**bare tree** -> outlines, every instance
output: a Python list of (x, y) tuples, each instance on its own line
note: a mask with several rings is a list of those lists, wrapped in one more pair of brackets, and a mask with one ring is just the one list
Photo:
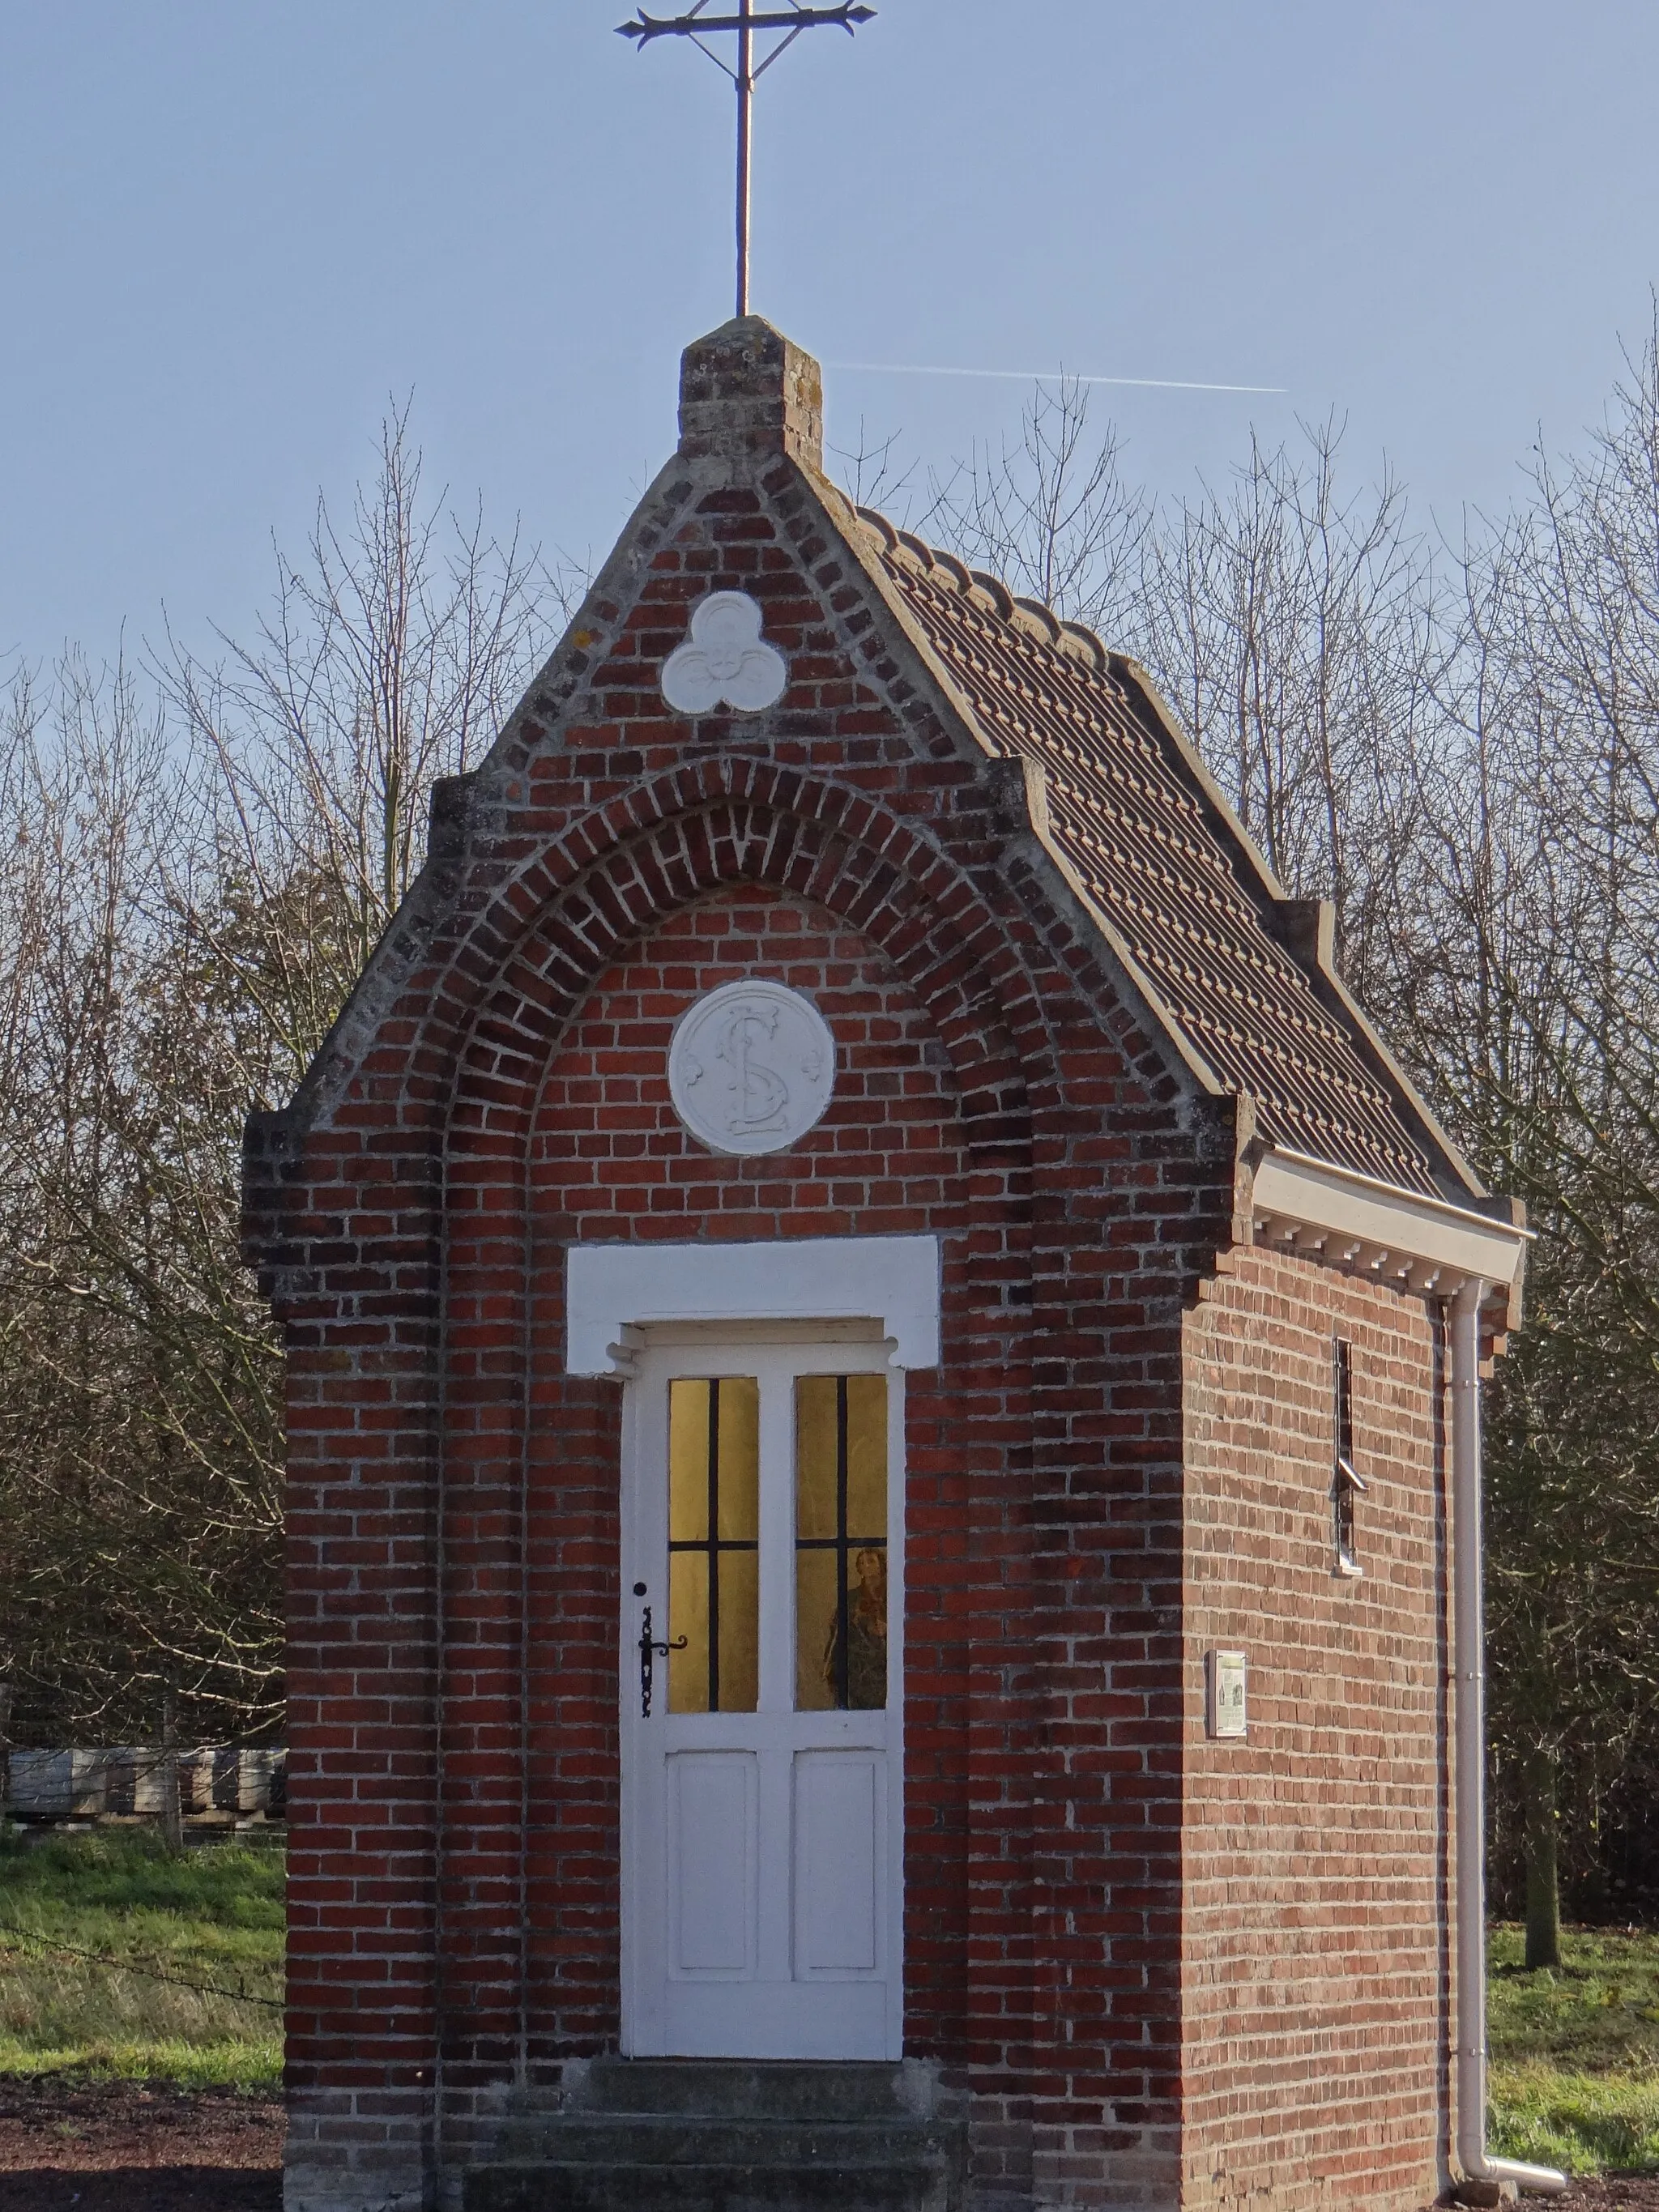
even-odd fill
[[(1158, 511), (1124, 477), (1115, 429), (1091, 430), (1087, 390), (1068, 380), (1035, 391), (1018, 442), (931, 471), (915, 526), (1142, 660), (1170, 701), (1276, 872), (1302, 892), (1334, 897), (1346, 962), (1363, 989), (1389, 993), (1396, 965), (1392, 939), (1413, 924), (1404, 886), (1419, 823), (1419, 792), (1406, 765), (1437, 712), (1434, 684), (1446, 636), (1434, 563), (1408, 520), (1404, 491), (1388, 477), (1375, 493), (1344, 494), (1340, 482), (1340, 436), (1334, 422), (1303, 427), (1301, 446), (1252, 449), (1229, 485)], [(908, 483), (887, 443), (877, 450), (891, 479)]]
[(1149, 520), (1146, 501), (1121, 474), (1120, 442), (1113, 425), (1091, 434), (1089, 390), (1076, 380), (1062, 378), (1054, 385), (1039, 384), (1024, 413), (1019, 442), (995, 451), (981, 446), (943, 471), (931, 471), (915, 527), (939, 538), (970, 563), (1001, 577), (1018, 591), (1103, 633), (1114, 642), (1136, 604), (1136, 562)]
[(1084, 613), (1148, 665), (1284, 883), (1336, 902), (1341, 960), (1411, 1070), (1483, 1175), (1527, 1200), (1538, 1229), (1527, 1321), (1499, 1372), (1491, 1432), (1492, 1706), (1500, 1814), (1526, 1868), (1529, 1960), (1547, 1963), (1558, 1945), (1559, 1836), (1578, 1875), (1595, 1859), (1596, 1810), (1630, 1774), (1659, 1769), (1659, 1706), (1648, 1644), (1659, 1552), (1659, 342), (1638, 356), (1589, 453), (1536, 466), (1531, 497), (1439, 556), (1412, 526), (1401, 487), (1345, 489), (1337, 427), (1304, 424), (1297, 444), (1252, 450), (1228, 484), (1151, 512), (1118, 484), (1116, 441), (1086, 438), (1079, 410), (1037, 395), (1019, 448), (993, 465), (980, 453), (944, 474), (922, 525), (1069, 614)]
[[(280, 1042), (280, 1069), (249, 1073), (260, 1096), (276, 1074), (290, 1084), (308, 1060), (422, 863), (432, 783), (471, 767), (501, 727), (583, 580), (564, 562), (550, 566), (514, 532), (502, 540), (422, 492), (422, 457), (410, 440), (407, 406), (382, 423), (378, 471), (343, 528), (320, 501), (303, 563), (278, 554), (276, 600), (250, 644), (222, 638), (222, 656), (210, 666), (175, 642), (160, 672), (167, 701), (191, 742), (201, 821), (191, 850), (198, 877), (176, 888), (258, 1006), (268, 1037)], [(202, 883), (211, 884), (218, 913), (209, 918)]]
[(379, 475), (341, 530), (321, 506), (305, 560), (279, 558), (277, 599), (251, 647), (224, 641), (223, 665), (210, 668), (175, 645), (149, 679), (126, 665), (98, 676), (71, 657), (48, 678), (19, 675), (0, 727), (0, 1673), (15, 1682), (19, 1729), (151, 1735), (165, 1705), (187, 1727), (257, 1730), (280, 1721), (282, 1463), (278, 1345), (237, 1249), (240, 1133), (246, 1112), (290, 1091), (420, 863), (430, 783), (469, 765), (490, 739), (549, 640), (563, 595), (536, 556), (421, 499), (419, 460), (401, 415), (385, 426)]
[(872, 433), (860, 416), (855, 442), (848, 447), (830, 447), (830, 454), (842, 465), (842, 486), (855, 507), (878, 508), (906, 528), (910, 527), (918, 500), (915, 484), (918, 464), (903, 454), (902, 430), (893, 430), (883, 436)]
[(1276, 873), (1300, 894), (1329, 896), (1336, 905), (1339, 953), (1353, 981), (1386, 1016), (1414, 911), (1406, 893), (1421, 819), (1418, 790), (1407, 766), (1433, 713), (1432, 679), (1443, 647), (1438, 582), (1423, 540), (1410, 528), (1404, 491), (1387, 473), (1375, 491), (1343, 492), (1339, 428), (1331, 422), (1301, 427), (1301, 444), (1267, 450), (1256, 441), (1227, 488), (1182, 501), (1147, 538), (1133, 632), (1139, 648)]
[(1588, 450), (1559, 465), (1537, 457), (1532, 500), (1479, 552), (1465, 651), (1481, 674), (1480, 741), (1487, 897), (1472, 939), (1480, 952), (1484, 1049), (1462, 1054), (1464, 1079), (1499, 1176), (1527, 1198), (1542, 1236), (1534, 1273), (1534, 1322), (1502, 1378), (1494, 1489), (1494, 1647), (1504, 1662), (1494, 1712), (1517, 1790), (1527, 1875), (1529, 1963), (1551, 1964), (1558, 1954), (1557, 1837), (1566, 1775), (1577, 1827), (1633, 1758), (1651, 1761), (1659, 1706), (1650, 1627), (1659, 1587), (1659, 318)]
[(10, 699), (0, 800), (13, 827), (0, 1008), (0, 1184), (8, 1216), (0, 1265), (0, 1506), (11, 1571), (0, 1598), (0, 1628), (25, 1713), (53, 1698), (61, 1710), (151, 1729), (166, 1685), (210, 1706), (268, 1713), (281, 1607), (268, 1564), (278, 1528), (273, 1350), (234, 1252), (234, 1120), (240, 1099), (226, 1083), (212, 998), (162, 897), (162, 858), (176, 830), (179, 779), (159, 713), (125, 667), (99, 679), (72, 659), (59, 670), (49, 703), (26, 681)]
[[(1115, 434), (1092, 432), (1080, 386), (1039, 390), (1018, 442), (916, 480), (889, 440), (848, 456), (862, 497), (905, 502), (917, 526), (1147, 663), (1287, 887), (1337, 901), (1345, 963), (1481, 1172), (1527, 1198), (1539, 1228), (1528, 1318), (1501, 1371), (1492, 1419), (1493, 1721), (1504, 1816), (1528, 1871), (1529, 1956), (1552, 1954), (1559, 1839), (1570, 1872), (1594, 1857), (1595, 1812), (1630, 1775), (1659, 1771), (1659, 1696), (1648, 1650), (1659, 1548), (1659, 323), (1586, 453), (1546, 464), (1515, 515), (1437, 556), (1414, 531), (1399, 485), (1347, 490), (1334, 425), (1251, 453), (1230, 483), (1157, 510), (1124, 479)], [(272, 1725), (280, 1711), (280, 1469), (276, 1344), (234, 1255), (238, 1140), (246, 1110), (287, 1094), (419, 866), (431, 783), (471, 763), (495, 732), (567, 606), (562, 572), (425, 496), (404, 410), (385, 424), (376, 479), (338, 526), (325, 507), (253, 638), (206, 662), (173, 641), (154, 671), (20, 672), (0, 722), (0, 1674), (15, 1684), (17, 1734), (53, 1724), (149, 1733), (169, 1695), (187, 1724)]]

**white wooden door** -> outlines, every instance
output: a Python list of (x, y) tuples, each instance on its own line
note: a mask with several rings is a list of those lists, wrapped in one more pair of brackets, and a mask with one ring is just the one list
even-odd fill
[(625, 1395), (623, 1633), (623, 2049), (635, 2055), (880, 2059), (901, 2055), (902, 1377), (863, 1331), (805, 1341), (785, 1328), (699, 1342), (692, 1331), (642, 1351)]

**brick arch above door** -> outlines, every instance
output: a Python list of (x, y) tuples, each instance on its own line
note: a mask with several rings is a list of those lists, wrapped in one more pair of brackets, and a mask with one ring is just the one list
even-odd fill
[[(1030, 1141), (1025, 1123), (1030, 1085), (1054, 1079), (1055, 1052), (1042, 981), (988, 884), (979, 882), (895, 816), (843, 787), (738, 759), (679, 770), (634, 796), (629, 809), (606, 808), (572, 827), (559, 859), (526, 872), (501, 904), (516, 915), (535, 893), (542, 896), (510, 945), (494, 945), (495, 981), (478, 994), (465, 1037), (457, 1039), (449, 1140), (452, 1155), (468, 1152), (470, 1132), (486, 1133), (487, 1149), (532, 1104), (561, 1031), (609, 963), (678, 910), (735, 885), (751, 884), (820, 905), (878, 946), (928, 1013), (948, 1054), (974, 1135), (993, 1141)], [(477, 969), (483, 933), (470, 944), (466, 968)]]
[[(449, 1285), (459, 1354), (447, 1387), (448, 1487), (462, 1546), (471, 1526), (507, 1531), (500, 1620), (521, 1603), (526, 1790), (525, 1911), (535, 1936), (525, 1957), (524, 2033), (530, 2062), (615, 2037), (620, 2003), (616, 1635), (620, 1565), (616, 1494), (622, 1408), (616, 1379), (571, 1373), (567, 1356), (567, 1259), (572, 1243), (702, 1240), (705, 1248), (773, 1237), (939, 1241), (939, 1362), (906, 1376), (908, 1566), (918, 1610), (906, 1662), (915, 1796), (907, 1811), (905, 1988), (908, 2033), (930, 2051), (964, 2048), (971, 1814), (965, 1781), (975, 1705), (1017, 1662), (1013, 1615), (1029, 1583), (1030, 1212), (1024, 1160), (971, 1146), (957, 1083), (931, 1018), (881, 947), (817, 902), (741, 881), (678, 910), (620, 951), (577, 1008), (550, 1060), (527, 1154), (527, 1303), (517, 1308), (503, 1261), (519, 1231), (503, 1192), (451, 1221)], [(844, 1081), (826, 1118), (800, 1145), (759, 1159), (711, 1154), (678, 1126), (665, 1078), (667, 1040), (686, 1000), (751, 967), (814, 996), (842, 1047)], [(591, 1887), (580, 1931), (559, 1923), (575, 1864)], [(506, 1729), (513, 1716), (478, 1700), (477, 1730)], [(522, 1529), (523, 1591), (516, 1599), (518, 1530)], [(582, 1756), (560, 1769), (556, 1757), (575, 1743)], [(1018, 1876), (999, 1863), (1000, 1890)]]
[(607, 962), (671, 912), (732, 884), (758, 883), (821, 902), (877, 942), (928, 1011), (954, 1068), (973, 1145), (1029, 1151), (1032, 1108), (1064, 1110), (1070, 1077), (1081, 1067), (1093, 1103), (1110, 1094), (1141, 1127), (1164, 1126), (1186, 1091), (1161, 1039), (1103, 961), (1098, 937), (1060, 902), (1042, 860), (1023, 845), (978, 840), (964, 860), (859, 790), (748, 757), (725, 753), (678, 767), (569, 822), (533, 853), (465, 886), (456, 861), (432, 864), (451, 919), (431, 937), (411, 927), (387, 941), (379, 988), (353, 1004), (289, 1109), (250, 1119), (246, 1156), (245, 1249), (280, 1312), (309, 1310), (318, 1283), (305, 1220), (360, 1173), (385, 1190), (398, 1217), (400, 1280), (410, 1282), (419, 1243), (435, 1237), (445, 1206), (434, 1156), (448, 1153), (447, 1178), (490, 1177), (522, 1156), (543, 1079), (562, 1030)]

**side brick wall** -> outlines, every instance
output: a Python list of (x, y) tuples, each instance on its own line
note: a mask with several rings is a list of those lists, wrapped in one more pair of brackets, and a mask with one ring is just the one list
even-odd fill
[(289, 2212), (419, 2212), (428, 2198), (437, 2038), (436, 1873), (438, 1852), (439, 1488), (441, 1270), (429, 1223), (434, 1164), (409, 1115), (402, 1079), (387, 1097), (367, 1086), (346, 1126), (313, 1136), (275, 1256), (286, 1263), (288, 1836), (287, 2060)]
[[(1182, 1958), (1183, 2212), (1417, 2211), (1437, 2195), (1449, 2124), (1451, 1974), (1448, 1454), (1441, 1320), (1433, 1306), (1309, 1261), (1246, 1249), (1229, 1255), (1187, 1323), (1187, 1768)], [(1358, 1503), (1358, 1579), (1337, 1573), (1330, 1510), (1334, 1455), (1334, 1341), (1351, 1342), (1355, 1465), (1369, 1488)], [(1209, 1741), (1205, 1730), (1205, 1652), (1240, 1648), (1249, 1656), (1249, 1741)]]

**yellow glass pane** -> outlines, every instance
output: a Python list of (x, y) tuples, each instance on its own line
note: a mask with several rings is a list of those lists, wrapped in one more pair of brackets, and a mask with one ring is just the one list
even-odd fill
[(675, 1644), (682, 1636), (688, 1639), (684, 1650), (670, 1650), (668, 1710), (676, 1713), (704, 1712), (709, 1709), (709, 1643), (708, 1561), (707, 1553), (671, 1553), (669, 1564), (669, 1617), (665, 1641)]
[(718, 1534), (723, 1540), (756, 1541), (759, 1532), (759, 1395), (757, 1381), (753, 1377), (730, 1376), (719, 1381)]
[(836, 1553), (834, 1550), (798, 1551), (796, 1558), (796, 1594), (797, 1654), (796, 1710), (804, 1711), (835, 1709), (837, 1702), (835, 1659), (838, 1613), (836, 1600)]
[(669, 1454), (670, 1536), (672, 1542), (705, 1540), (708, 1533), (710, 1421), (711, 1394), (718, 1393), (716, 1486), (718, 1533), (725, 1540), (756, 1540), (758, 1534), (758, 1384), (754, 1377), (732, 1376), (715, 1379), (678, 1378), (670, 1383)]
[[(837, 1586), (837, 1550), (798, 1550), (796, 1565), (796, 1710), (826, 1711), (842, 1705), (841, 1617)], [(848, 1558), (845, 1707), (854, 1710), (881, 1710), (886, 1705), (888, 1636), (886, 1557), (884, 1549), (870, 1547), (855, 1549)]]
[(887, 1377), (879, 1374), (860, 1374), (846, 1377), (848, 1413), (848, 1536), (852, 1540), (886, 1540), (888, 1527), (887, 1411)]
[[(859, 1374), (842, 1378), (831, 1376), (802, 1376), (797, 1385), (797, 1540), (847, 1537), (880, 1541), (887, 1535), (887, 1378), (881, 1374)], [(838, 1474), (841, 1392), (844, 1385), (846, 1410), (847, 1524), (843, 1529), (838, 1517)]]
[[(726, 1544), (757, 1542), (759, 1520), (758, 1385), (755, 1377), (676, 1378), (670, 1385), (669, 1443), (670, 1625), (665, 1641), (688, 1640), (684, 1650), (669, 1653), (669, 1711), (699, 1712), (711, 1710), (710, 1654), (718, 1674), (714, 1702), (720, 1711), (755, 1711), (758, 1686), (758, 1565), (755, 1552), (721, 1549)], [(714, 1553), (672, 1549), (680, 1545), (708, 1545), (712, 1495), (716, 1545)]]
[(709, 1417), (710, 1382), (699, 1379), (676, 1379), (670, 1382), (669, 1445), (669, 1531), (671, 1541), (699, 1541), (708, 1536)]
[(727, 1552), (719, 1554), (719, 1710), (726, 1712), (754, 1712), (758, 1706), (758, 1555), (753, 1552)]
[(871, 1547), (855, 1550), (852, 1554), (848, 1611), (848, 1707), (854, 1710), (881, 1710), (887, 1703), (888, 1613), (887, 1564), (885, 1549)]
[(796, 1410), (796, 1709), (881, 1709), (886, 1703), (887, 1596), (885, 1547), (888, 1512), (886, 1377), (879, 1374), (804, 1376), (798, 1380)]
[(799, 1376), (797, 1386), (796, 1486), (796, 1540), (835, 1538), (839, 1534), (837, 1494), (838, 1437), (838, 1378), (832, 1376)]

